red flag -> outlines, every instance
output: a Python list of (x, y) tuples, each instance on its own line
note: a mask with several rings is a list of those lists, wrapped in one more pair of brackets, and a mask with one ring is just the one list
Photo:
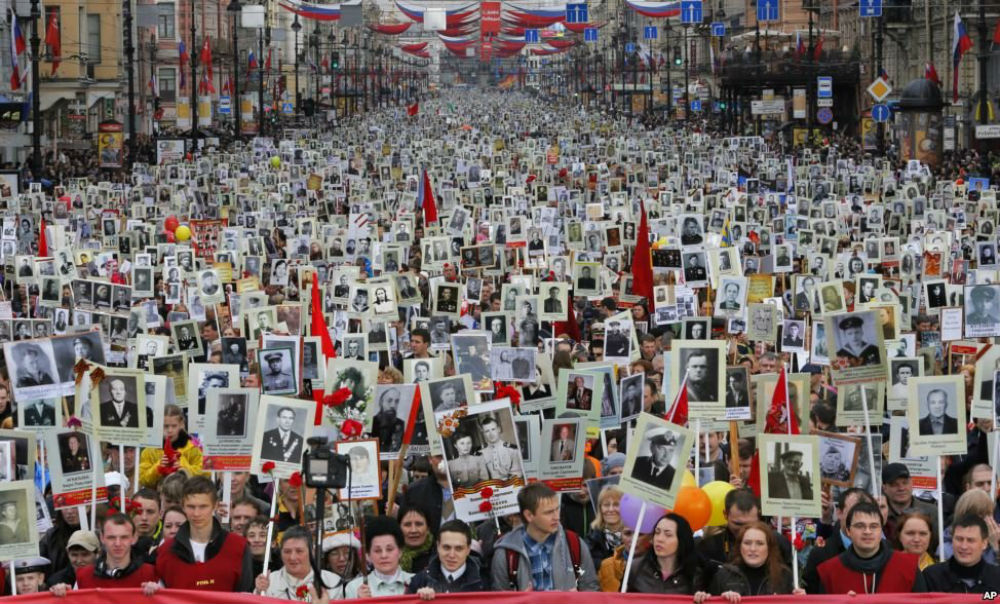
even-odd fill
[(773, 396), (771, 405), (766, 416), (765, 433), (774, 434), (785, 434), (794, 435), (800, 433), (796, 415), (792, 412), (790, 400), (788, 396), (788, 386), (784, 366), (782, 365), (777, 384)]
[(633, 283), (633, 294), (645, 297), (648, 304), (652, 305), (653, 297), (653, 273), (649, 240), (649, 229), (644, 204), (640, 199), (640, 205), (642, 214), (637, 236), (636, 244), (632, 261)]
[[(422, 407), (421, 400), (420, 387), (414, 389), (414, 396), (412, 405), (411, 405), (409, 418), (407, 422), (403, 437), (402, 443), (407, 445), (412, 442), (412, 438), (418, 415)], [(421, 422), (423, 419), (421, 416)]]
[(57, 19), (57, 13), (53, 11), (50, 14), (44, 41), (47, 45), (51, 47), (52, 59), (52, 74), (54, 75), (60, 65), (61, 59), (61, 40), (60, 31)]
[[(320, 337), (321, 349), (324, 359), (336, 358), (336, 351), (329, 332), (323, 312), (317, 274), (313, 272), (312, 305), (312, 314), (311, 335)], [(313, 391), (313, 398), (316, 403), (315, 424), (320, 426), (322, 421), (324, 390), (316, 387)]]
[(746, 483), (747, 488), (751, 489), (758, 498), (761, 496), (761, 481), (759, 464), (760, 465), (759, 453), (755, 450), (752, 459), (749, 474)]
[(940, 86), (942, 82), (939, 77), (935, 67), (933, 63), (925, 63), (925, 79), (929, 80)]
[(200, 62), (205, 66), (207, 74), (209, 80), (211, 80), (213, 76), (212, 65), (212, 55), (210, 45), (210, 38), (206, 37), (203, 42), (203, 44), (199, 58)]
[(814, 61), (818, 61), (821, 56), (823, 48), (824, 38), (820, 36), (814, 48), (813, 57)]
[(666, 419), (674, 424), (683, 426), (687, 423), (689, 410), (688, 405), (687, 382), (687, 377), (686, 375), (680, 387), (670, 410), (667, 414)]
[(270, 71), (271, 67), (272, 48), (268, 48), (267, 57), (266, 55), (265, 63), (264, 67), (265, 71)]
[(992, 38), (992, 42), (995, 44), (1000, 44), (1000, 21), (999, 19), (995, 27)]
[(40, 227), (38, 249), (38, 255), (41, 257), (49, 257), (48, 249), (47, 238), (45, 231), (46, 227), (44, 218), (42, 218), (40, 223)]
[(423, 171), (423, 181), (420, 194), (420, 199), (424, 215), (424, 221), (425, 225), (438, 221), (438, 216), (434, 197), (429, 176), (426, 170)]
[(407, 115), (412, 117), (418, 114), (419, 110), (419, 103), (415, 102), (414, 104), (407, 107)]

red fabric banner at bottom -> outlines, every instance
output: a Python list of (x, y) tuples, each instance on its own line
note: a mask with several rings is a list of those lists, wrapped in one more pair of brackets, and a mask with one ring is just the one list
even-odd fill
[[(68, 592), (66, 598), (56, 599), (48, 592), (1, 598), (5, 601), (24, 603), (99, 604), (287, 604), (289, 600), (269, 598), (247, 594), (162, 589), (154, 596), (146, 597), (137, 589), (88, 589)], [(740, 603), (751, 604), (779, 604), (797, 602), (805, 604), (912, 604), (916, 599), (922, 604), (965, 604), (998, 598), (982, 594), (921, 594), (899, 593), (848, 597), (844, 595), (774, 596), (744, 597)], [(579, 592), (572, 595), (575, 604), (689, 604), (693, 599), (689, 596), (667, 596), (652, 594), (621, 594), (598, 592)], [(489, 592), (474, 595), (477, 600), (489, 600), (490, 604), (564, 604), (569, 596), (566, 592)], [(415, 604), (422, 602), (415, 596), (375, 597), (377, 604)], [(468, 601), (470, 594), (440, 594), (435, 601), (457, 604)], [(708, 599), (709, 604), (725, 602), (720, 596)]]

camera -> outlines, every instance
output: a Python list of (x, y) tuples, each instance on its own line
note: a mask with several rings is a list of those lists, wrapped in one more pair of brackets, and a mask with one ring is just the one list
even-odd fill
[(343, 489), (347, 487), (347, 475), (349, 471), (349, 456), (335, 453), (332, 446), (328, 446), (328, 439), (324, 437), (313, 437), (306, 440), (310, 448), (303, 457), (303, 468), (302, 475), (307, 486), (311, 488), (330, 489)]

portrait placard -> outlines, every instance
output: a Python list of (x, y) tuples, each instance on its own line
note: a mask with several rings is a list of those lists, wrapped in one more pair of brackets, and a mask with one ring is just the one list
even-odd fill
[(910, 431), (910, 455), (961, 455), (967, 452), (965, 393), (965, 383), (962, 375), (913, 377), (909, 379), (910, 391), (907, 413), (908, 425), (917, 429)]
[(351, 419), (364, 423), (366, 431), (370, 429), (368, 409), (374, 401), (379, 366), (375, 363), (349, 360), (338, 358), (331, 358), (327, 363), (325, 392), (333, 394), (342, 388), (347, 388), (351, 394), (342, 404), (335, 406), (324, 406), (324, 425), (339, 428), (344, 420)]
[(378, 442), (375, 438), (362, 440), (342, 441), (335, 443), (335, 450), (339, 455), (348, 455), (350, 462), (347, 488), (338, 490), (338, 497), (340, 501), (375, 499), (379, 499), (381, 495), (381, 485)]
[(884, 343), (883, 332), (879, 325), (877, 312), (869, 310), (825, 316), (828, 348), (834, 354), (831, 358), (831, 366), (833, 378), (836, 383), (884, 381), (886, 376), (887, 359)]
[(865, 418), (864, 407), (867, 402), (868, 416), (868, 424), (874, 427), (882, 425), (884, 411), (884, 382), (855, 382), (839, 385), (837, 396), (837, 405), (836, 424), (839, 427), (856, 426), (865, 427)]
[(820, 470), (821, 484), (837, 486), (847, 488), (854, 485), (854, 477), (857, 470), (859, 461), (860, 443), (856, 438), (836, 433), (817, 431), (815, 435), (819, 436)]
[(211, 421), (216, 417), (206, 414), (207, 393), (213, 389), (224, 388), (235, 388), (240, 386), (239, 365), (231, 364), (205, 363), (189, 363), (188, 368), (186, 391), (189, 395), (188, 404), (197, 404), (189, 408), (189, 417), (195, 432), (199, 433), (205, 429), (206, 421)]
[(39, 556), (39, 539), (35, 509), (35, 494), (36, 488), (32, 479), (0, 483), (0, 560), (10, 560), (31, 558)]
[(584, 369), (574, 368), (570, 370), (564, 370), (559, 373), (558, 383), (556, 417), (582, 417), (588, 420), (590, 425), (597, 426), (599, 420), (604, 387), (604, 374), (594, 369)]
[(200, 435), (204, 450), (203, 467), (213, 471), (250, 471), (253, 452), (255, 425), (258, 414), (260, 391), (254, 388), (227, 387), (229, 388), (213, 388), (207, 391), (204, 428)]
[(751, 419), (750, 383), (748, 369), (743, 366), (726, 366), (726, 387), (725, 420), (746, 420)]
[(543, 461), (541, 447), (541, 417), (538, 413), (514, 415), (514, 424), (517, 435), (517, 439), (522, 459), (522, 467), (526, 481), (534, 481), (539, 479), (539, 468)]
[(584, 445), (586, 437), (586, 419), (578, 417), (564, 417), (556, 419), (542, 419), (541, 442), (550, 443), (546, 450), (540, 452), (543, 456), (539, 468), (539, 480), (543, 481), (556, 492), (577, 492), (582, 484), (582, 476), (584, 459)]
[(911, 432), (908, 419), (903, 416), (893, 416), (890, 421), (889, 446), (888, 463), (902, 463), (910, 470), (912, 486), (918, 489), (935, 489), (937, 484), (936, 468), (939, 461), (938, 457), (930, 455), (921, 456), (912, 451), (910, 436)]
[(909, 395), (909, 380), (913, 377), (923, 377), (923, 361), (920, 357), (904, 356), (895, 356), (889, 358), (887, 387), (887, 406), (889, 411), (905, 411), (907, 399)]
[[(526, 483), (517, 433), (509, 399), (504, 398), (466, 408), (441, 411), (435, 414), (437, 440), (445, 458), (457, 516), (469, 522), (489, 518), (491, 513), (503, 515), (517, 510), (517, 493)], [(493, 496), (489, 498), (492, 508), (491, 512), (480, 510), (480, 504), (484, 499), (480, 493), (487, 485), (493, 489)]]
[(766, 515), (779, 516), (818, 517), (821, 513), (821, 490), (817, 481), (820, 476), (819, 455), (819, 436), (759, 434), (758, 439), (762, 500), (762, 512)]
[[(375, 403), (371, 408), (371, 435), (379, 440), (380, 460), (394, 460), (398, 458), (406, 431), (409, 427), (412, 407), (415, 403), (415, 394), (418, 386), (414, 384), (378, 384), (376, 388)], [(414, 441), (418, 430), (424, 431), (423, 438), (426, 442), (426, 429), (419, 408), (414, 418)]]
[(726, 342), (718, 341), (691, 341), (682, 340), (674, 342), (671, 356), (671, 364), (670, 374), (672, 391), (676, 392), (687, 375), (687, 392), (690, 412), (688, 417), (708, 419), (724, 415), (725, 401), (725, 360)]
[(254, 428), (253, 453), (251, 463), (251, 472), (263, 475), (262, 464), (266, 462), (274, 462), (273, 475), (277, 478), (287, 478), (302, 469), (302, 456), (308, 439), (312, 433), (315, 411), (315, 402), (262, 394), (259, 402)]
[[(48, 466), (52, 488), (53, 505), (56, 510), (96, 502), (107, 501), (103, 472), (94, 470), (102, 463), (98, 440), (81, 431), (70, 430), (48, 433), (45, 437), (46, 450), (52, 461)], [(96, 501), (94, 498), (96, 488)]]
[[(452, 411), (474, 404), (476, 400), (470, 376), (466, 375), (459, 375), (419, 383), (424, 416), (428, 422), (439, 412)], [(440, 440), (431, 436), (429, 443), (432, 455), (442, 455), (443, 453), (440, 448)], [(428, 435), (433, 435), (437, 429), (436, 425), (427, 425)]]
[[(90, 395), (91, 415), (96, 436), (101, 440), (120, 443), (133, 443), (137, 444), (146, 440), (146, 432), (152, 420), (152, 410), (147, 407), (145, 400), (144, 372), (137, 370), (102, 368), (94, 366), (90, 373)], [(103, 372), (103, 377), (98, 378), (98, 371)]]
[(683, 479), (683, 473), (695, 438), (691, 431), (648, 413), (643, 413), (638, 416), (634, 434), (627, 449), (627, 457), (619, 485), (622, 491), (664, 508), (673, 508)]

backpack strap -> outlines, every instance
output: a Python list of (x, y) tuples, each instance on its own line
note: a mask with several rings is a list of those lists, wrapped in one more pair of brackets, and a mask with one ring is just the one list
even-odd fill
[(520, 556), (519, 552), (506, 547), (505, 551), (508, 568), (508, 578), (512, 589), (518, 590), (517, 576), (519, 565)]
[(581, 566), (581, 544), (579, 535), (573, 531), (566, 529), (565, 532), (567, 543), (575, 576), (578, 578), (583, 576), (584, 572)]

